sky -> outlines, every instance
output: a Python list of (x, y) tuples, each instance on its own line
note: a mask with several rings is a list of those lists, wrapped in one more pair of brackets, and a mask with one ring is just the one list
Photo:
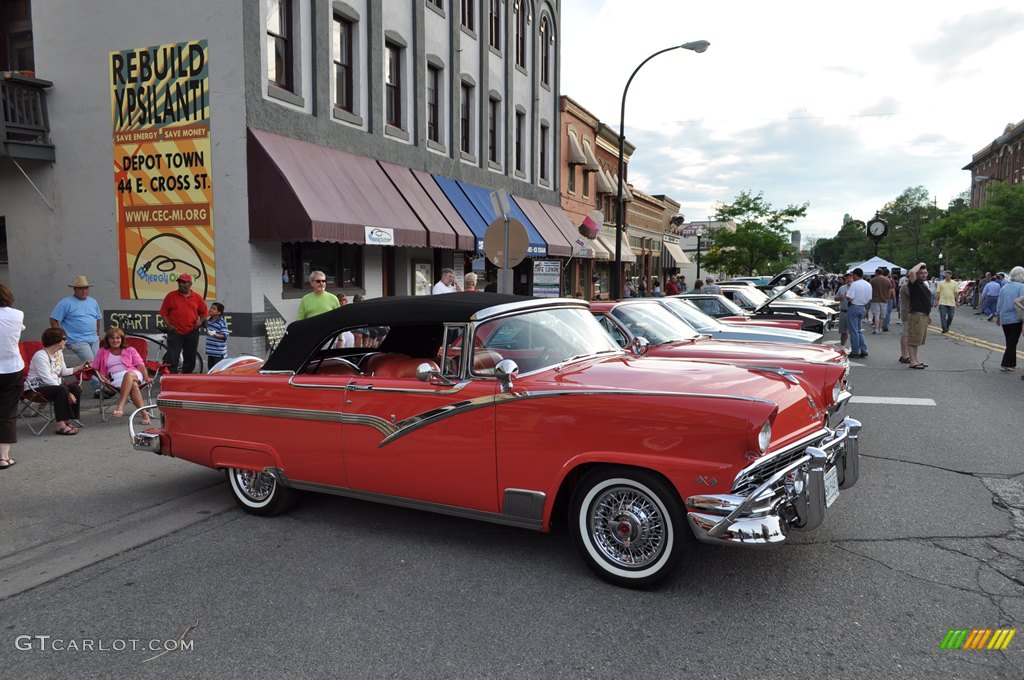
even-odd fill
[(696, 2), (689, 0), (561, 0), (561, 91), (613, 129), (618, 128), (622, 92), (631, 73), (646, 57), (663, 48), (703, 39), (712, 44), (704, 54), (678, 49), (655, 57), (639, 71), (628, 89), (625, 118), (626, 139), (636, 146), (628, 171), (629, 182), (644, 192), (671, 196), (689, 221), (709, 219), (717, 203), (731, 203), (740, 192), (760, 193), (776, 209), (808, 202), (807, 217), (791, 225), (807, 239), (833, 237), (847, 215), (866, 221), (908, 187), (925, 186), (941, 208), (970, 186), (970, 172), (962, 170), (976, 153), (1024, 117), (1024, 87), (1020, 87), (1020, 61), (1024, 48), (1024, 3), (994, 0), (897, 0), (844, 3), (797, 0), (743, 0)]

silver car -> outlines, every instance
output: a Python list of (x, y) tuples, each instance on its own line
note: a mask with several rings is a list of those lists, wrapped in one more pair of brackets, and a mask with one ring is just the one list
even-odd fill
[(691, 302), (681, 298), (668, 297), (655, 299), (697, 332), (719, 339), (771, 342), (813, 343), (822, 342), (823, 334), (805, 331), (724, 323), (706, 314)]

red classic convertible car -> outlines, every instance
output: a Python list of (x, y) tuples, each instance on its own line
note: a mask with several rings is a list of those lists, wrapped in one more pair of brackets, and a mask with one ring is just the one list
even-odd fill
[(591, 302), (591, 311), (620, 347), (629, 347), (639, 338), (644, 338), (646, 351), (650, 356), (683, 358), (726, 362), (764, 371), (775, 371), (791, 380), (802, 382), (812, 397), (828, 411), (831, 419), (836, 419), (852, 395), (849, 389), (849, 360), (845, 353), (832, 347), (813, 343), (754, 342), (713, 339), (694, 330), (655, 299), (639, 299), (616, 302)]
[[(813, 529), (823, 521), (827, 507), (859, 478), (858, 422), (850, 418), (830, 429), (825, 408), (801, 384), (772, 371), (691, 360), (638, 357), (616, 346), (582, 300), (538, 299), (470, 292), (417, 298), (384, 298), (351, 305), (290, 325), (284, 339), (266, 362), (247, 356), (220, 363), (209, 375), (166, 375), (157, 404), (135, 412), (129, 426), (134, 448), (225, 470), (231, 491), (243, 510), (269, 516), (286, 510), (298, 490), (325, 492), (544, 531), (559, 523), (568, 528), (586, 564), (604, 579), (627, 586), (647, 586), (667, 576), (689, 553), (694, 539), (720, 544), (759, 545), (783, 542), (791, 529)], [(136, 431), (139, 413), (159, 407), (160, 426)], [(376, 336), (372, 346), (351, 346), (350, 337)]]

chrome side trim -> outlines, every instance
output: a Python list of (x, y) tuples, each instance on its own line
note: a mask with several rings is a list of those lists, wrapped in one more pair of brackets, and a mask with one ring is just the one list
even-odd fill
[(276, 477), (279, 482), (291, 488), (329, 494), (391, 505), (415, 510), (432, 512), (446, 515), (540, 531), (542, 527), (542, 520), (464, 508), (426, 501), (412, 499), (342, 487), (337, 487), (309, 482), (288, 480), (279, 468), (267, 468), (263, 470)]
[[(163, 409), (176, 409), (218, 413), (341, 423), (371, 426), (385, 437), (377, 446), (382, 447), (423, 427), (466, 412), (508, 402), (543, 398), (613, 394), (636, 396), (662, 396), (707, 398), (772, 403), (771, 401), (756, 397), (639, 390), (560, 390), (537, 392), (513, 392), (496, 395), (490, 394), (472, 399), (455, 402), (422, 412), (394, 423), (384, 418), (367, 414), (344, 413), (339, 411), (320, 411), (305, 409), (244, 405), (180, 400), (158, 399), (157, 406)], [(468, 382), (463, 382), (451, 390), (430, 390), (378, 389), (367, 386), (363, 391), (396, 392), (413, 392), (431, 395), (444, 395), (460, 391)]]
[(157, 406), (162, 409), (175, 409), (234, 414), (305, 420), (335, 422), (341, 422), (342, 413), (338, 411), (320, 411), (305, 409), (245, 405), (181, 400), (157, 399)]
[(411, 416), (391, 426), (393, 428), (377, 446), (381, 448), (392, 442), (425, 426), (453, 416), (494, 405), (496, 401), (494, 395), (489, 394), (474, 399), (455, 402)]
[[(359, 384), (358, 377), (354, 381), (346, 385), (345, 389), (356, 391), (391, 393), (418, 394), (431, 395), (451, 395), (456, 394), (467, 386), (471, 382), (468, 380), (464, 380), (456, 384), (449, 389), (440, 389), (437, 387), (417, 388), (377, 387), (372, 383), (364, 384)], [(367, 380), (364, 375), (363, 380)]]
[(724, 399), (770, 403), (775, 403), (758, 397), (636, 390), (555, 390), (539, 392), (511, 392), (502, 394), (485, 396), (450, 404), (418, 414), (402, 420), (397, 425), (397, 429), (383, 440), (378, 446), (382, 447), (418, 429), (462, 413), (493, 405), (497, 406), (509, 402), (544, 398), (574, 396), (589, 396), (613, 394), (636, 396), (676, 396)]

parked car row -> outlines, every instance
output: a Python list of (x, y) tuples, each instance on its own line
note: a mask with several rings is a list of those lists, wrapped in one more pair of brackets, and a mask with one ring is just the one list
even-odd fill
[[(580, 300), (527, 298), (500, 294), (458, 293), (436, 296), (369, 300), (292, 324), (268, 360), (242, 356), (219, 364), (209, 375), (166, 375), (157, 404), (134, 413), (128, 423), (134, 448), (225, 470), (231, 491), (242, 509), (261, 516), (285, 512), (300, 491), (317, 491), (538, 530), (567, 527), (585, 564), (605, 580), (630, 587), (657, 583), (689, 556), (694, 540), (732, 545), (766, 545), (784, 542), (791, 531), (817, 528), (836, 499), (858, 481), (858, 421), (842, 414), (849, 397), (849, 366), (842, 352), (816, 344), (725, 342), (686, 325), (681, 308), (701, 313), (684, 300), (665, 299), (592, 306)], [(345, 347), (344, 334), (368, 327), (380, 328), (377, 347)], [(137, 431), (138, 413), (159, 408), (159, 424)], [(802, 333), (765, 326), (764, 331)]]

